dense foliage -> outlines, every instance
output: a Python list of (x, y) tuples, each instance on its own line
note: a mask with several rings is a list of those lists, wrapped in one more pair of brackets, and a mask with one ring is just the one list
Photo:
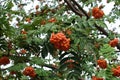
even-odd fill
[[(120, 65), (118, 57), (118, 53), (120, 49), (119, 38), (120, 34), (116, 33), (113, 31), (109, 30), (109, 26), (107, 26), (105, 22), (111, 23), (115, 23), (116, 19), (120, 20), (120, 0), (110, 0), (106, 0), (107, 3), (114, 1), (114, 7), (108, 15), (105, 15), (103, 9), (106, 5), (99, 5), (102, 0), (35, 0), (37, 1), (31, 0), (1, 0), (0, 3), (0, 80), (6, 80), (4, 79), (15, 80), (67, 80), (86, 80), (86, 78), (92, 80), (119, 80), (120, 74)], [(36, 2), (40, 4), (33, 5)], [(29, 8), (30, 5), (34, 7)]]

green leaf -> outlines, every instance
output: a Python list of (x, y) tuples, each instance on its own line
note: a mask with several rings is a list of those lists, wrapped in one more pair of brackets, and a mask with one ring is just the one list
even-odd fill
[(9, 1), (8, 1), (7, 5), (7, 9), (10, 9), (14, 6), (11, 0)]
[(32, 25), (34, 26), (39, 25), (42, 20), (42, 18), (40, 17), (35, 17), (33, 20)]
[(95, 23), (94, 20), (90, 19), (88, 21), (89, 26), (92, 27), (93, 27), (94, 23)]
[(14, 65), (9, 68), (10, 71), (18, 71), (22, 70), (27, 66), (26, 63), (19, 63), (15, 65)]
[(35, 72), (40, 76), (45, 76), (45, 77), (49, 76), (49, 74), (50, 72), (41, 68), (38, 68)]
[(78, 80), (79, 76), (80, 76), (79, 72), (75, 71), (72, 71), (68, 74), (67, 79), (70, 80)]
[(104, 44), (102, 48), (101, 46), (100, 53), (105, 54), (109, 53), (108, 54), (114, 53), (115, 49), (113, 48), (108, 44)]
[(116, 54), (115, 53), (115, 49), (113, 48), (108, 44), (104, 44), (102, 48), (101, 46), (99, 53), (100, 53), (100, 56), (102, 56), (107, 59), (110, 60), (114, 59), (112, 58), (117, 58)]
[(104, 77), (105, 75), (105, 70), (103, 69), (99, 71), (97, 75), (99, 77)]
[(83, 21), (86, 21), (87, 19), (86, 15), (85, 17), (84, 15), (82, 18)]
[(60, 71), (65, 70), (68, 65), (68, 63), (63, 63), (62, 66), (61, 64), (59, 69)]
[(85, 21), (82, 23), (85, 28), (89, 27), (89, 25), (87, 21)]
[(34, 29), (36, 27), (32, 26), (29, 22), (29, 24), (25, 24), (21, 25), (21, 27), (19, 28), (23, 29), (23, 27), (26, 31)]
[(51, 55), (53, 55), (55, 50), (54, 46), (52, 44), (48, 43), (48, 49)]
[[(22, 80), (28, 80), (30, 79), (26, 76), (22, 76), (21, 79)], [(13, 80), (13, 79), (12, 78), (12, 80)]]
[(55, 25), (53, 23), (49, 23), (43, 26), (44, 28), (45, 26), (44, 30), (47, 34), (48, 30), (49, 32), (52, 27), (53, 26)]
[(31, 60), (31, 61), (33, 64), (42, 65), (46, 62), (44, 59), (37, 57), (33, 57)]

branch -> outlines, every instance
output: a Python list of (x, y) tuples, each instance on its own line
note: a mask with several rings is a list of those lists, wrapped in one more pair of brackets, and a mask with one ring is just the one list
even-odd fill
[(81, 9), (79, 11), (83, 12), (83, 13), (87, 18), (88, 20), (89, 18), (89, 16), (86, 12), (75, 0), (70, 0), (79, 8), (77, 9)]
[(117, 47), (116, 45), (117, 49), (119, 49), (120, 51), (120, 43), (118, 45), (117, 43)]
[(83, 14), (79, 12), (79, 10), (74, 7), (76, 6), (72, 5), (73, 4), (69, 1), (71, 0), (65, 0), (65, 1), (69, 7), (70, 7), (73, 12), (81, 17), (83, 16)]
[(109, 37), (109, 35), (104, 28), (101, 27), (96, 24), (95, 23), (95, 27), (101, 32), (108, 37)]

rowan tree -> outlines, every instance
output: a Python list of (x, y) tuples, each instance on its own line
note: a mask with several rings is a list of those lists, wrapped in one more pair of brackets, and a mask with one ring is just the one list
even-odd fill
[[(111, 3), (112, 1), (115, 3), (113, 8), (109, 14), (106, 16), (103, 10), (106, 5), (102, 4), (102, 0), (24, 0), (1, 0), (0, 3), (0, 79), (5, 80), (44, 80), (86, 80), (86, 78), (92, 80), (119, 80), (120, 76), (120, 64), (119, 59), (117, 54), (119, 53), (120, 47), (119, 39), (120, 35), (119, 33), (114, 32), (114, 30), (110, 30), (106, 22), (110, 24), (115, 22), (116, 20), (120, 20), (120, 0), (106, 0), (106, 3)], [(37, 4), (33, 5), (36, 1)]]

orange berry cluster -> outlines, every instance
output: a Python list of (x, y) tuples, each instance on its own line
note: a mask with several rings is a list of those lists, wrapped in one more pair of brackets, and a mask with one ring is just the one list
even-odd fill
[(28, 68), (27, 66), (23, 72), (24, 75), (32, 77), (35, 77), (36, 75), (34, 68), (30, 66), (28, 66)]
[(7, 49), (12, 49), (12, 42), (9, 41), (7, 47), (9, 48)]
[(10, 63), (10, 61), (8, 57), (4, 56), (5, 57), (1, 57), (0, 60), (0, 65), (5, 65)]
[(25, 18), (26, 22), (31, 23), (31, 18), (26, 18), (26, 20)]
[(28, 52), (24, 49), (22, 49), (21, 52), (22, 54), (26, 54), (24, 53)]
[(44, 21), (43, 19), (40, 23), (41, 25), (45, 25), (46, 23), (45, 19)]
[[(51, 18), (47, 21), (50, 23), (54, 23), (57, 22), (56, 18)], [(40, 23), (41, 25), (45, 25), (46, 24), (46, 20), (42, 20)]]
[(13, 75), (17, 73), (16, 71), (11, 71), (10, 74)]
[(73, 32), (69, 29), (65, 30), (65, 33), (69, 35), (73, 34), (71, 33)]
[(73, 65), (74, 60), (70, 60), (72, 59), (68, 60), (64, 63), (69, 63), (67, 67), (71, 69), (74, 68), (74, 63)]
[(53, 69), (54, 68), (58, 68), (58, 67), (56, 64), (52, 64)]
[(92, 80), (105, 80), (103, 78), (95, 77), (97, 76), (92, 76)]
[(36, 5), (35, 7), (36, 11), (35, 14), (38, 15), (40, 14), (40, 11), (38, 11), (39, 7), (39, 5)]
[(28, 33), (24, 30), (21, 30), (21, 34), (26, 34)]
[(104, 69), (107, 68), (107, 61), (103, 59), (99, 59), (98, 61), (97, 59), (97, 64), (98, 64), (100, 68)]
[(100, 8), (96, 7), (95, 6), (92, 10), (92, 16), (96, 19), (101, 19), (99, 18), (103, 17), (104, 13)]
[(115, 47), (118, 43), (120, 41), (116, 38), (114, 39), (109, 42), (109, 44), (111, 47)]
[(117, 68), (112, 68), (113, 76), (120, 77), (120, 66), (115, 67)]
[(48, 22), (53, 23), (57, 21), (56, 18), (52, 18), (48, 20)]
[(28, 37), (26, 35), (27, 33), (24, 29), (22, 30), (21, 31), (22, 36), (23, 34), (22, 38), (25, 39)]
[(61, 32), (60, 32), (56, 34), (52, 33), (50, 39), (50, 43), (51, 41), (52, 45), (53, 43), (55, 48), (60, 50), (67, 51), (70, 47), (70, 39), (69, 38), (65, 38), (67, 37)]

